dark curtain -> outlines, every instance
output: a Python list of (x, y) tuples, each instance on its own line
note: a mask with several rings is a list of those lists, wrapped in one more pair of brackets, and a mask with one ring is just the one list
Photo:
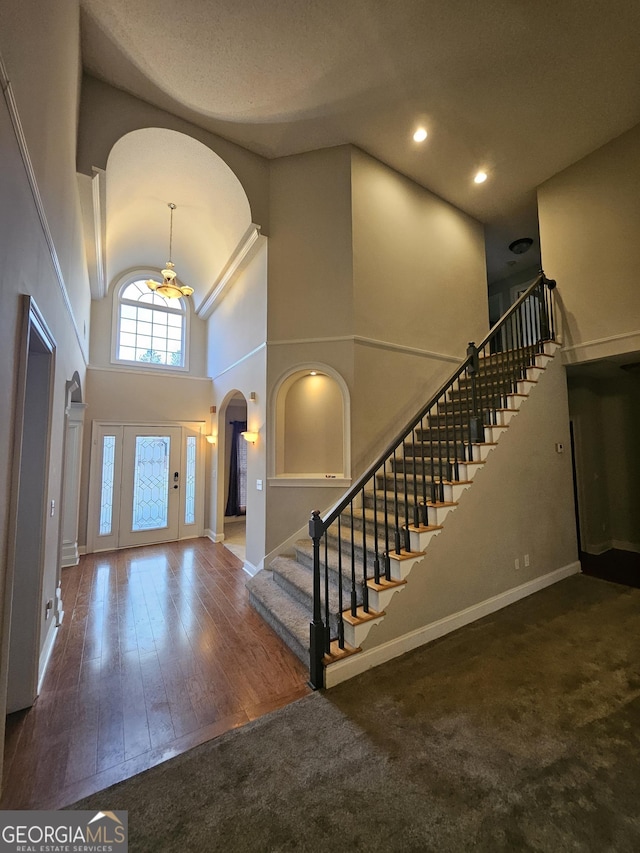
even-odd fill
[(247, 429), (247, 421), (231, 421), (233, 429), (231, 447), (229, 486), (228, 497), (225, 512), (225, 516), (237, 516), (246, 514), (246, 463), (247, 449), (246, 442), (240, 434)]

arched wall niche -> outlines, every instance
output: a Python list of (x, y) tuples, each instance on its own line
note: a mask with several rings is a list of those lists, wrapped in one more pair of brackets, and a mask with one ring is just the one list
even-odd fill
[(271, 468), (274, 477), (281, 480), (315, 480), (329, 482), (350, 477), (350, 401), (348, 388), (340, 374), (326, 364), (306, 363), (292, 368), (284, 374), (274, 388), (272, 409), (274, 438), (272, 451)]

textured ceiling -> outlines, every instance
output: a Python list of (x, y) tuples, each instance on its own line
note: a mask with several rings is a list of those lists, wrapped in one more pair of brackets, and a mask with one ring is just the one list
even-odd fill
[[(535, 228), (534, 187), (640, 121), (640, 2), (627, 0), (484, 0), (394, 0), (215, 0), (82, 0), (83, 59), (87, 70), (102, 79), (270, 158), (350, 141), (487, 224), (495, 242), (525, 235), (516, 229)], [(425, 124), (430, 138), (420, 146), (410, 136), (417, 124)], [(489, 181), (478, 187), (471, 179), (480, 166), (489, 172)], [(494, 279), (509, 256), (496, 253)]]

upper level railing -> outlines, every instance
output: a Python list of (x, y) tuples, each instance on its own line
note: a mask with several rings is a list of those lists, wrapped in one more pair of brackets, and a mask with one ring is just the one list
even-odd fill
[(391, 581), (391, 556), (410, 553), (410, 529), (427, 530), (433, 527), (429, 511), (445, 501), (446, 487), (459, 479), (461, 465), (474, 459), (474, 447), (483, 441), (485, 427), (497, 423), (497, 412), (507, 404), (507, 396), (513, 393), (545, 341), (555, 340), (555, 318), (552, 292), (556, 284), (541, 273), (477, 346), (470, 342), (465, 360), (325, 516), (314, 510), (308, 526), (313, 543), (313, 620), (310, 626), (310, 684), (318, 689), (324, 684), (323, 657), (330, 652), (331, 639), (336, 637), (339, 648), (344, 650), (344, 614), (348, 612), (355, 618), (370, 613), (368, 581)]

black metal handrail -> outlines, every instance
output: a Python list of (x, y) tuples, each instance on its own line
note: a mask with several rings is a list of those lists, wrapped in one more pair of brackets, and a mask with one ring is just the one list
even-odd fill
[[(410, 552), (410, 530), (432, 530), (429, 511), (445, 501), (446, 487), (459, 479), (460, 465), (473, 460), (474, 446), (484, 441), (484, 427), (497, 423), (497, 414), (507, 403), (545, 341), (555, 340), (555, 323), (552, 293), (556, 283), (541, 273), (478, 344), (470, 343), (464, 361), (329, 511), (323, 516), (314, 510), (308, 526), (313, 543), (313, 620), (310, 626), (310, 684), (317, 688), (324, 686), (323, 657), (330, 652), (332, 634), (336, 636), (339, 649), (345, 649), (343, 599), (346, 591), (352, 618), (371, 613), (368, 598), (369, 582), (391, 581), (391, 553), (400, 556)], [(336, 540), (335, 549), (329, 550), (329, 538)]]

